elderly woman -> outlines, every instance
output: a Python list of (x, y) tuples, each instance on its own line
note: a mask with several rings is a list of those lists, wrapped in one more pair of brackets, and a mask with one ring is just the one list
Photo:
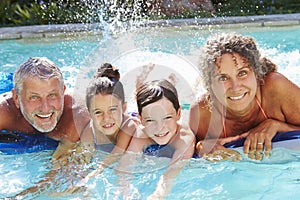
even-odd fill
[(191, 106), (189, 123), (198, 140), (196, 152), (201, 155), (206, 155), (221, 150), (226, 150), (223, 144), (245, 137), (244, 147), (244, 152), (251, 158), (262, 159), (264, 150), (265, 156), (269, 156), (269, 152), (272, 147), (272, 138), (279, 132), (286, 132), (300, 129), (300, 88), (289, 80), (283, 75), (276, 71), (276, 65), (266, 58), (262, 57), (255, 42), (252, 38), (230, 33), (216, 36), (209, 39), (204, 47), (201, 62), (199, 66), (205, 86), (208, 92), (202, 96), (197, 103)]

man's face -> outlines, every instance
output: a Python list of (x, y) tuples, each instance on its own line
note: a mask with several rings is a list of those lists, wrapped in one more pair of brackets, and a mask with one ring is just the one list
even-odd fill
[(65, 87), (62, 87), (58, 79), (54, 78), (46, 79), (33, 78), (25, 78), (23, 83), (23, 87), (19, 95), (21, 96), (15, 97), (15, 101), (18, 108), (19, 107), (23, 115), (28, 122), (36, 129), (41, 132), (51, 132), (56, 126), (63, 112), (64, 100), (64, 93)]

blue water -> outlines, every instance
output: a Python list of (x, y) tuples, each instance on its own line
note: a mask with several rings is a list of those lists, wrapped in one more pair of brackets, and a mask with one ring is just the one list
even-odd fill
[[(112, 38), (85, 37), (53, 39), (21, 40), (8, 40), (0, 42), (0, 66), (1, 72), (12, 73), (19, 64), (26, 61), (28, 57), (45, 56), (51, 59), (62, 69), (68, 86), (76, 88), (78, 84), (83, 85), (91, 76), (97, 67), (103, 62), (111, 62), (119, 67), (124, 79), (125, 85), (133, 84), (132, 82), (135, 67), (147, 62), (162, 63), (160, 67), (164, 67), (170, 63), (170, 69), (175, 66), (187, 83), (191, 86), (190, 80), (194, 79), (198, 72), (194, 72), (198, 57), (197, 52), (210, 34), (222, 31), (232, 31), (228, 29), (207, 29), (196, 27), (183, 27), (175, 29), (165, 28), (158, 28), (128, 32)], [(244, 156), (242, 162), (234, 162), (226, 161), (218, 163), (213, 163), (200, 159), (190, 159), (189, 162), (174, 181), (173, 190), (166, 199), (250, 199), (298, 199), (300, 183), (300, 152), (276, 147), (272, 152), (271, 157), (262, 161), (253, 161)], [(233, 31), (255, 37), (264, 54), (278, 64), (278, 70), (300, 86), (300, 55), (299, 51), (300, 37), (300, 26), (290, 26), (288, 27), (267, 27), (234, 29)], [(46, 172), (51, 168), (50, 162), (52, 150), (38, 153), (14, 155), (0, 155), (0, 198), (2, 198), (16, 194), (41, 179)], [(68, 177), (73, 177), (74, 170), (66, 170), (61, 173), (52, 187), (36, 199), (82, 199), (87, 196), (91, 199), (113, 199), (117, 188), (117, 177), (114, 172), (117, 164), (107, 169), (99, 176), (89, 181), (86, 192), (64, 197), (51, 196), (53, 192), (58, 191), (70, 184)], [(143, 157), (134, 168), (130, 189), (131, 193), (131, 199), (144, 199), (154, 191), (157, 181), (168, 165), (169, 160), (164, 158)], [(101, 152), (97, 152), (95, 159), (100, 161), (103, 156)], [(178, 90), (183, 92), (184, 87)], [(185, 71), (190, 75), (184, 75)], [(163, 71), (159, 74), (164, 76)]]

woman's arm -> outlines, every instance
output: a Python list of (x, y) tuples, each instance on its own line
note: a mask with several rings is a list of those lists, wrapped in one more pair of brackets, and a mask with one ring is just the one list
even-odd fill
[(285, 77), (279, 73), (274, 72), (268, 75), (265, 79), (265, 85), (261, 86), (262, 96), (264, 103), (265, 112), (267, 113), (268, 119), (263, 121), (257, 126), (253, 128), (247, 132), (248, 136), (245, 141), (244, 146), (244, 153), (248, 155), (250, 158), (254, 158), (260, 160), (262, 159), (262, 151), (265, 150), (265, 155), (269, 157), (269, 152), (272, 148), (272, 144), (271, 139), (275, 136), (277, 132), (284, 132), (296, 130), (300, 130), (300, 88)]

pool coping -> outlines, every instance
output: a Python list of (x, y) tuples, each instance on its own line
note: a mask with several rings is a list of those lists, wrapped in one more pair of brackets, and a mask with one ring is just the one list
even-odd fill
[[(268, 26), (283, 26), (300, 25), (300, 13), (296, 13), (292, 14), (280, 14), (268, 15), (246, 16), (223, 17), (207, 18), (180, 19), (149, 21), (144, 22), (144, 26), (153, 27), (159, 26), (168, 27), (191, 26), (201, 26), (236, 27), (242, 27), (246, 25), (249, 26), (263, 27)], [(24, 26), (14, 27), (8, 27), (0, 28), (0, 40), (14, 39), (31, 38), (55, 37), (64, 36), (70, 34), (100, 34), (103, 30), (103, 26), (99, 23), (85, 24), (69, 24), (47, 25)]]

